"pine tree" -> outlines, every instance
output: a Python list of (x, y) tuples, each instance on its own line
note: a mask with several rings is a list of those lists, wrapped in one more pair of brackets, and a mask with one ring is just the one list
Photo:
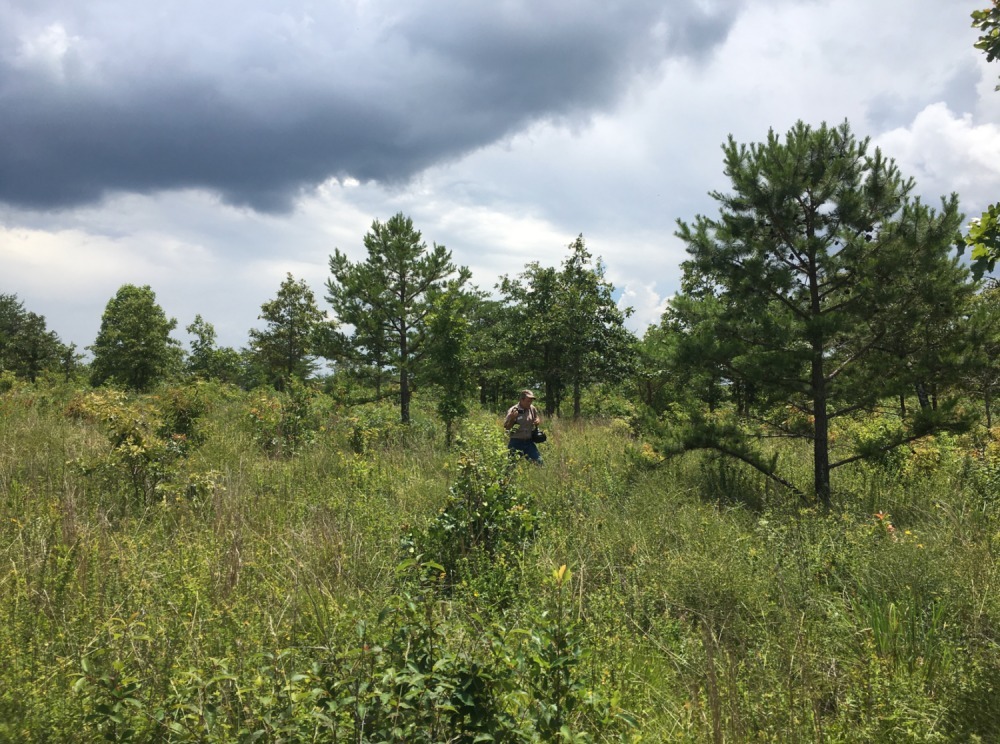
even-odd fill
[[(955, 325), (973, 288), (954, 254), (961, 218), (956, 197), (944, 198), (939, 212), (910, 197), (914, 182), (903, 178), (895, 164), (852, 134), (848, 124), (814, 129), (800, 122), (781, 138), (772, 131), (764, 144), (738, 145), (731, 137), (724, 147), (726, 172), (734, 191), (712, 194), (721, 207), (717, 218), (697, 217), (693, 226), (679, 221), (678, 236), (686, 243), (690, 259), (684, 263), (683, 292), (673, 301), (668, 318), (682, 335), (682, 357), (710, 375), (720, 370), (731, 389), (745, 394), (744, 409), (758, 435), (805, 437), (813, 443), (814, 494), (823, 502), (830, 503), (830, 470), (859, 458), (857, 451), (830, 462), (830, 425), (835, 419), (873, 408), (880, 400), (943, 382), (952, 373), (942, 361), (958, 358), (965, 336)], [(789, 486), (738, 427), (704, 427), (690, 432), (687, 446), (710, 447), (741, 458)], [(929, 406), (912, 419), (903, 439), (921, 436), (936, 426), (959, 425), (944, 408), (932, 411)]]
[(394, 370), (397, 376), (401, 423), (409, 423), (412, 380), (422, 358), (427, 334), (427, 318), (432, 308), (430, 296), (453, 280), (459, 287), (468, 280), (469, 270), (456, 268), (446, 247), (435, 244), (430, 251), (410, 219), (399, 212), (384, 223), (375, 220), (363, 240), (368, 253), (365, 261), (352, 262), (338, 248), (330, 259), (331, 278), (327, 283), (327, 297), (339, 322), (354, 328), (352, 336), (344, 339), (341, 348), (354, 348), (363, 360), (375, 367), (381, 393), (381, 372), (385, 367)]

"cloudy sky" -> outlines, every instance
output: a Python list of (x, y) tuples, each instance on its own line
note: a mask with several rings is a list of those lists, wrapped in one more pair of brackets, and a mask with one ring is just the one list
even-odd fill
[(848, 121), (898, 162), (927, 200), (955, 191), (970, 218), (1000, 196), (1000, 67), (975, 50), (969, 14), (988, 0), (500, 0), (490, 3), (450, 0), (171, 0), (150, 4), (119, 0), (0, 0), (0, 292), (14, 293), (68, 343), (92, 344), (105, 304), (123, 283), (148, 284), (178, 326), (177, 339), (197, 313), (216, 326), (221, 343), (239, 347), (287, 273), (306, 280), (321, 299), (334, 247), (359, 260), (370, 224), (401, 211), (412, 217), (427, 243), (444, 244), (484, 290), (532, 260), (556, 266), (580, 232), (634, 313), (635, 331), (655, 322), (677, 286), (684, 249), (673, 235), (675, 220), (717, 211), (707, 192), (725, 188), (720, 147), (728, 135), (753, 143), (795, 124)]

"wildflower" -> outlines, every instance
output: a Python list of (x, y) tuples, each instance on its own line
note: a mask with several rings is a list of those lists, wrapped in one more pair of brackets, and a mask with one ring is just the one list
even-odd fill
[(890, 515), (882, 510), (874, 514), (874, 515), (877, 520), (877, 528), (881, 528), (882, 532), (891, 536), (895, 539), (897, 539), (896, 529), (890, 520)]

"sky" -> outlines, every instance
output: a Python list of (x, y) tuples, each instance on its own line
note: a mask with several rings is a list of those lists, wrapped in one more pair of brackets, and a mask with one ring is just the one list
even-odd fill
[(765, 141), (770, 128), (783, 135), (799, 120), (814, 126), (844, 122), (895, 160), (926, 202), (956, 191), (970, 220), (1000, 196), (1000, 67), (977, 50), (969, 14), (988, 0), (499, 0), (487, 4), (455, 0), (173, 0), (152, 4), (119, 0), (0, 0), (0, 293), (14, 294), (68, 344), (92, 345), (107, 302), (123, 284), (150, 285), (184, 343), (196, 314), (215, 326), (220, 344), (241, 348), (288, 273), (310, 285), (322, 309), (333, 250), (364, 260), (363, 238), (373, 223), (402, 212), (411, 217), (428, 245), (445, 245), (478, 287), (491, 293), (501, 275), (517, 276), (531, 260), (557, 267), (578, 234), (601, 259), (637, 334), (658, 321), (669, 298), (678, 290), (685, 245), (674, 235), (677, 220), (718, 213), (712, 190), (727, 191), (721, 147), (729, 135), (744, 143)]

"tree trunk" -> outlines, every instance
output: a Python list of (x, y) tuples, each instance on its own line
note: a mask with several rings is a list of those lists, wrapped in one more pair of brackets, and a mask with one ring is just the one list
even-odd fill
[(555, 414), (557, 404), (554, 386), (551, 382), (547, 380), (544, 385), (545, 389), (545, 402), (546, 400), (544, 411), (547, 417)]
[(383, 355), (379, 350), (374, 356), (375, 388), (376, 386), (376, 400), (381, 400), (382, 377), (383, 363)]
[[(831, 499), (829, 453), (829, 424), (827, 406), (828, 391), (824, 371), (824, 362), (825, 340), (821, 330), (814, 326), (810, 331), (810, 342), (812, 354), (811, 369), (811, 385), (813, 397), (814, 435), (813, 449), (814, 471), (814, 490), (817, 498), (829, 510)], [(814, 255), (810, 255), (809, 285), (810, 289), (810, 311), (813, 319), (819, 319), (822, 314), (822, 303), (819, 286), (818, 271)], [(815, 237), (811, 226), (806, 229), (810, 239)]]
[(817, 497), (825, 507), (830, 508), (829, 429), (826, 385), (823, 370), (822, 352), (814, 353), (812, 368), (812, 384), (814, 396), (814, 489)]
[(581, 385), (578, 379), (574, 381), (573, 400), (573, 419), (579, 419), (581, 412)]
[(410, 424), (410, 394), (408, 368), (408, 355), (406, 330), (404, 329), (400, 334), (399, 346), (400, 352), (399, 380), (400, 388), (400, 419), (402, 424)]
[(931, 403), (925, 387), (923, 383), (917, 383), (915, 387), (917, 396), (920, 404), (921, 409), (925, 410), (931, 407)]
[(987, 430), (992, 430), (991, 403), (991, 386), (987, 385), (984, 390), (984, 400), (986, 416), (986, 424)]

